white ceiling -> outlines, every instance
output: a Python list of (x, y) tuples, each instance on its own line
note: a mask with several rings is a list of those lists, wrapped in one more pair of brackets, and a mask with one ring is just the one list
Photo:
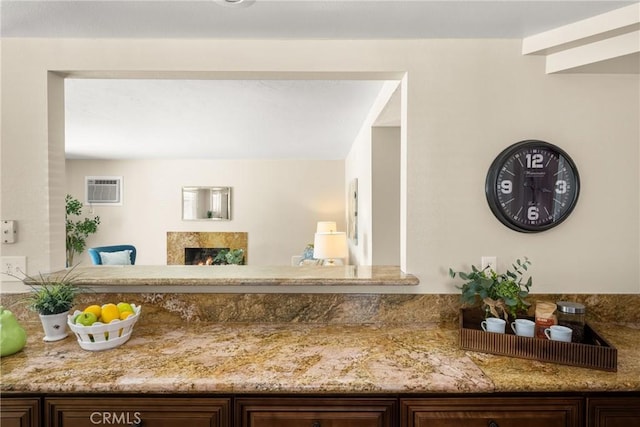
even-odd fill
[[(198, 157), (253, 158), (343, 158), (380, 89), (383, 82), (362, 81), (203, 81), (70, 79), (66, 85), (66, 135), (69, 158)], [(223, 0), (179, 1), (95, 1), (89, 0), (55, 1), (0, 0), (0, 37), (134, 38), (206, 38), (367, 39), (461, 37), (482, 38), (522, 38), (634, 3), (639, 1), (556, 0), (548, 1), (372, 0), (246, 0), (238, 6), (231, 6)]]
[(205, 158), (231, 159), (249, 158), (258, 159), (344, 159), (384, 82), (380, 81), (270, 80), (130, 80), (66, 79), (65, 84), (65, 133), (67, 158), (100, 158), (104, 159), (129, 158)]
[(130, 1), (111, 0), (107, 1), (80, 0), (60, 1), (2, 0), (0, 35), (6, 37), (173, 38), (294, 38), (349, 39), (463, 37), (482, 38), (487, 37), (522, 38), (627, 5), (638, 1), (590, 0), (535, 0), (531, 1), (503, 0), (498, 1), (424, 0), (245, 0), (246, 7), (229, 6), (224, 0)]

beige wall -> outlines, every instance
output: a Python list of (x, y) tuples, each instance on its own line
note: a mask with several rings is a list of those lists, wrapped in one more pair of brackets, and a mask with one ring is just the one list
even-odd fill
[[(49, 211), (49, 198), (60, 200), (65, 196), (54, 182), (65, 168), (49, 168), (50, 149), (59, 150), (59, 144), (50, 145), (50, 140), (61, 136), (49, 127), (47, 101), (47, 70), (113, 72), (153, 71), (174, 73), (216, 71), (233, 77), (239, 72), (295, 73), (301, 71), (347, 73), (351, 72), (406, 73), (406, 142), (401, 155), (406, 161), (404, 182), (407, 192), (403, 223), (406, 227), (406, 270), (419, 276), (421, 284), (404, 292), (434, 293), (457, 292), (446, 273), (449, 266), (461, 269), (479, 261), (481, 255), (497, 255), (500, 268), (516, 257), (527, 256), (532, 260), (535, 292), (640, 292), (639, 275), (639, 120), (638, 75), (544, 75), (544, 58), (522, 56), (520, 40), (303, 41), (73, 40), (22, 40), (2, 39), (2, 218), (18, 220), (20, 229), (19, 243), (1, 246), (4, 255), (28, 255), (30, 273), (58, 267), (65, 244), (53, 230), (63, 226), (58, 212)], [(557, 228), (541, 234), (519, 234), (504, 227), (491, 215), (484, 197), (484, 181), (488, 165), (502, 148), (528, 137), (556, 143), (573, 156), (582, 177), (580, 202), (571, 217)], [(365, 291), (398, 291), (391, 288)]]
[[(373, 214), (374, 176), (377, 172), (374, 167), (373, 148), (375, 141), (374, 134), (375, 124), (385, 112), (400, 84), (400, 80), (390, 80), (385, 82), (377, 98), (373, 104), (359, 131), (345, 160), (345, 188), (349, 189), (353, 181), (357, 179), (357, 240), (349, 239), (350, 260), (352, 264), (361, 265), (374, 265), (374, 234)], [(349, 195), (345, 193), (345, 208), (349, 209)], [(394, 105), (390, 108), (402, 110), (398, 112), (402, 116), (403, 106), (398, 107)], [(401, 265), (405, 269), (404, 263), (398, 262), (393, 265)], [(402, 231), (399, 228), (397, 239)]]
[(400, 260), (399, 250), (400, 246), (400, 159), (401, 129), (397, 127), (373, 127), (372, 132), (372, 168), (375, 172), (372, 177), (372, 265), (400, 265)]
[[(350, 258), (354, 264), (363, 265), (372, 265), (372, 240), (371, 236), (373, 227), (371, 218), (372, 208), (372, 189), (371, 185), (372, 179), (371, 151), (372, 145), (372, 128), (369, 123), (365, 123), (354, 142), (345, 161), (345, 188), (349, 189), (353, 180), (357, 180), (357, 189), (358, 193), (357, 208), (358, 223), (357, 230), (357, 243), (349, 239), (349, 248)], [(345, 206), (348, 211), (348, 194), (345, 194)]]
[[(248, 232), (248, 257), (251, 265), (290, 265), (292, 255), (300, 255), (307, 244), (312, 243), (317, 220), (334, 220), (344, 229), (344, 161), (324, 161), (285, 160), (281, 161), (199, 160), (155, 160), (101, 161), (73, 160), (66, 163), (67, 192), (84, 201), (84, 177), (94, 175), (123, 176), (123, 206), (93, 206), (94, 212), (101, 217), (100, 231), (88, 239), (89, 246), (127, 243), (135, 245), (138, 251), (136, 263), (144, 265), (166, 265), (166, 231), (205, 231)], [(181, 191), (182, 186), (232, 186), (232, 221), (182, 221)], [(86, 252), (78, 259), (85, 264), (91, 264)], [(88, 214), (90, 209), (85, 207), (84, 214)]]

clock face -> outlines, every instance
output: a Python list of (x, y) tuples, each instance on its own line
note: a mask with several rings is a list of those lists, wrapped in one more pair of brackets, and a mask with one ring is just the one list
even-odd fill
[(546, 142), (534, 140), (528, 140), (514, 144), (506, 149), (496, 157), (489, 169), (485, 185), (486, 198), (492, 211), (497, 218), (508, 227), (521, 232), (537, 232), (546, 230), (559, 224), (571, 213), (577, 201), (579, 192), (579, 177), (577, 169), (570, 157), (561, 149)]

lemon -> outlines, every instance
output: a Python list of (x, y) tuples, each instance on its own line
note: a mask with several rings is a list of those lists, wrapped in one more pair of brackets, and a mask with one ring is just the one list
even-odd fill
[(124, 311), (120, 313), (120, 320), (124, 320), (131, 316), (135, 314), (131, 311)]
[(103, 304), (101, 314), (102, 312), (101, 321), (104, 323), (109, 323), (113, 320), (120, 318), (120, 314), (116, 305), (112, 303)]
[(87, 307), (86, 307), (83, 312), (88, 313), (86, 312), (93, 313), (96, 317), (98, 320), (101, 316), (102, 309), (101, 308), (99, 305), (91, 305)]

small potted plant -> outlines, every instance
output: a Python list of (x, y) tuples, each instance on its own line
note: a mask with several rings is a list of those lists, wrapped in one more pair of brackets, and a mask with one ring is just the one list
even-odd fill
[(230, 249), (232, 250), (225, 249), (221, 249), (213, 260), (214, 265), (244, 265), (244, 250), (239, 248), (240, 249)]
[(244, 263), (244, 250), (239, 248), (240, 249), (232, 249), (226, 254), (225, 259), (227, 263), (227, 264), (234, 265), (243, 265)]
[(462, 291), (461, 299), (464, 304), (471, 307), (481, 305), (485, 317), (502, 317), (506, 320), (510, 317), (515, 319), (519, 315), (525, 314), (531, 304), (525, 300), (529, 294), (529, 290), (532, 285), (532, 278), (530, 277), (523, 283), (525, 272), (532, 263), (525, 257), (523, 262), (519, 258), (512, 266), (513, 270), (508, 270), (504, 273), (499, 274), (488, 266), (482, 270), (472, 265), (470, 272), (455, 272), (450, 267), (449, 272), (450, 277), (454, 278), (458, 276), (466, 282), (457, 288)]
[(22, 281), (28, 286), (32, 288), (32, 292), (27, 297), (26, 304), (32, 310), (38, 312), (44, 329), (45, 334), (44, 341), (55, 341), (63, 339), (67, 336), (67, 315), (73, 305), (75, 298), (79, 292), (79, 288), (74, 283), (74, 277), (71, 273), (73, 268), (62, 274), (40, 275), (36, 278), (27, 275)]

